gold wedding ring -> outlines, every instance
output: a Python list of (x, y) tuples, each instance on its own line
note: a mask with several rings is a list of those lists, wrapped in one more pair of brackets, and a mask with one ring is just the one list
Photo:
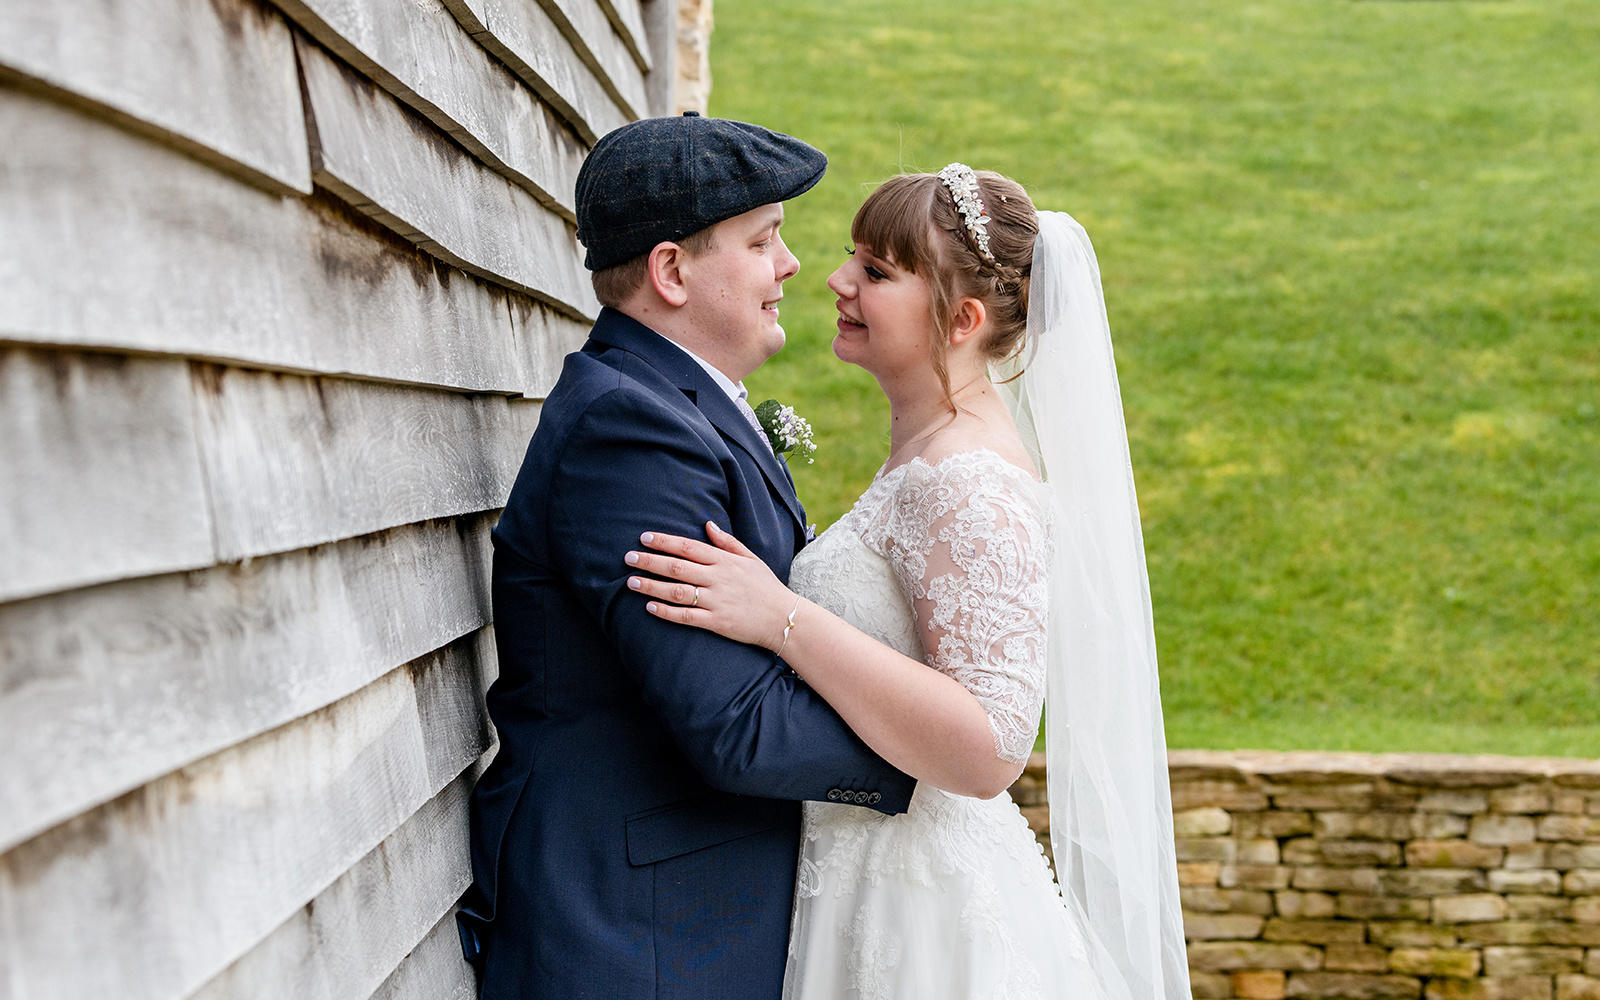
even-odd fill
[(697, 586), (693, 586), (693, 598), (689, 607), (697, 607), (700, 594), (700, 588)]

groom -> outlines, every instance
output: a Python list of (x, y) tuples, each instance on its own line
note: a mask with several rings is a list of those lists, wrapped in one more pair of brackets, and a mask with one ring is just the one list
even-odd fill
[(493, 604), (501, 671), (487, 698), (501, 746), (471, 797), (473, 883), (458, 918), (467, 955), (479, 968), (483, 1000), (554, 998), (777, 998), (781, 989), (799, 843), (800, 799), (853, 802), (891, 814), (905, 810), (915, 783), (870, 752), (827, 706), (770, 652), (654, 618), (627, 585), (623, 556), (650, 529), (698, 538), (709, 519), (730, 530), (784, 578), (805, 537), (805, 519), (785, 463), (774, 455), (744, 397), (741, 381), (784, 345), (777, 303), (799, 264), (779, 235), (784, 202), (808, 190), (826, 170), (825, 155), (796, 139), (749, 124), (690, 115), (629, 123), (599, 140), (576, 181), (578, 227), (602, 310), (584, 347), (566, 359), (494, 534)]

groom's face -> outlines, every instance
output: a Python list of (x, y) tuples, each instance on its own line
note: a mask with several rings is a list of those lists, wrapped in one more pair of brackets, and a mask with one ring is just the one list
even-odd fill
[(785, 341), (778, 308), (783, 282), (798, 272), (799, 264), (778, 233), (785, 217), (782, 204), (768, 204), (715, 225), (711, 248), (686, 260), (690, 310), (699, 334), (719, 357), (707, 358), (738, 382), (781, 349)]

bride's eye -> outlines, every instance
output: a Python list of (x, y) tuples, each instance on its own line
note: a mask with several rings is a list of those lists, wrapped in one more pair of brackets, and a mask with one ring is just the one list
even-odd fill
[[(869, 279), (874, 282), (885, 280), (888, 276), (879, 269), (870, 264), (862, 264), (863, 271)], [(854, 258), (857, 254), (856, 249), (852, 246), (846, 246), (845, 251), (848, 256)]]

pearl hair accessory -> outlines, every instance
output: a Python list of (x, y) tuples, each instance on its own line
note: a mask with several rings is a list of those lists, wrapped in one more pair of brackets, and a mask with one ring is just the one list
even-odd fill
[(987, 216), (976, 174), (967, 164), (954, 162), (939, 171), (937, 177), (950, 192), (967, 230), (980, 256), (990, 265), (998, 267), (998, 262), (991, 252), (986, 228), (991, 219)]

